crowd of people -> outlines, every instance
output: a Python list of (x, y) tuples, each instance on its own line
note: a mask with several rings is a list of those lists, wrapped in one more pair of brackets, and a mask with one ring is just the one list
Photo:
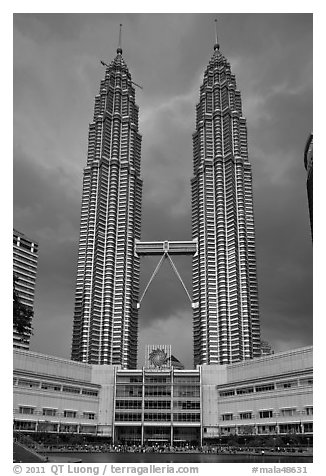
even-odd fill
[(50, 437), (47, 435), (38, 439), (23, 435), (15, 435), (14, 440), (18, 440), (26, 446), (38, 453), (66, 452), (75, 453), (81, 452), (98, 453), (112, 452), (117, 453), (193, 453), (216, 454), (233, 454), (242, 453), (259, 454), (282, 453), (306, 453), (307, 448), (300, 446), (280, 446), (271, 446), (251, 445), (247, 443), (246, 445), (225, 443), (226, 444), (206, 444), (200, 446), (190, 442), (186, 442), (176, 445), (160, 442), (148, 442), (142, 445), (123, 442), (114, 443), (101, 440), (85, 440), (87, 439), (72, 440)]
[(305, 449), (299, 448), (283, 448), (279, 447), (271, 448), (265, 448), (242, 446), (232, 446), (224, 445), (200, 446), (192, 445), (174, 446), (167, 444), (142, 445), (110, 444), (87, 443), (74, 445), (64, 444), (43, 446), (43, 451), (50, 452), (92, 452), (109, 452), (122, 453), (126, 452), (131, 453), (193, 453), (216, 454), (225, 454), (248, 453), (258, 454), (273, 453), (303, 453)]

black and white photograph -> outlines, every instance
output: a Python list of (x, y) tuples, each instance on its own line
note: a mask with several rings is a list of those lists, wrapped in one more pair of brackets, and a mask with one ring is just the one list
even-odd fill
[(13, 13), (13, 452), (14, 472), (28, 463), (56, 469), (62, 463), (68, 471), (103, 474), (97, 465), (143, 464), (153, 474), (153, 463), (168, 469), (183, 466), (187, 473), (205, 472), (205, 464), (248, 463), (255, 466), (294, 466), (307, 473), (313, 461), (313, 13), (216, 13)]

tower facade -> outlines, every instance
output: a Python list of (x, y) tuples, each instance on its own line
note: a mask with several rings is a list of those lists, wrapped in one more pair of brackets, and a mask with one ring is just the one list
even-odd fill
[(101, 81), (99, 94), (95, 97), (94, 116), (89, 128), (87, 165), (84, 169), (79, 248), (71, 359), (96, 364), (119, 364), (126, 368), (135, 368), (137, 359), (137, 328), (138, 314), (137, 307), (139, 288), (139, 258), (134, 252), (134, 242), (140, 238), (142, 181), (140, 177), (141, 137), (138, 131), (138, 107), (135, 102), (135, 92), (130, 73), (122, 57), (122, 50), (119, 46), (115, 59), (106, 67), (105, 78)]
[(200, 88), (200, 97), (196, 112), (196, 130), (193, 136), (193, 177), (191, 181), (192, 189), (192, 238), (198, 240), (198, 252), (193, 258), (193, 274), (194, 364), (225, 364), (260, 356), (260, 331), (257, 284), (251, 165), (248, 158), (246, 119), (242, 115), (241, 95), (236, 85), (235, 77), (226, 58), (222, 55), (216, 38), (213, 54), (205, 71), (203, 83)]
[[(16, 279), (15, 287), (20, 303), (28, 309), (33, 310), (34, 306), (35, 285), (36, 281), (38, 258), (38, 243), (28, 237), (24, 234), (14, 229), (13, 232), (13, 273)], [(14, 327), (13, 334), (13, 344), (14, 348), (18, 348), (29, 349), (30, 339), (30, 335), (28, 334), (20, 335)]]

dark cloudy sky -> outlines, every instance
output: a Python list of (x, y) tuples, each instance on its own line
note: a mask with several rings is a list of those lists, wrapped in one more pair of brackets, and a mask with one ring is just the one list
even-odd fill
[[(136, 89), (136, 97), (140, 110), (140, 131), (142, 135), (142, 175), (143, 181), (142, 240), (191, 239), (190, 214), (190, 181), (192, 173), (192, 136), (195, 126), (195, 108), (204, 71), (213, 52), (215, 14), (14, 14), (14, 83), (14, 227), (39, 242), (39, 262), (35, 302), (34, 334), (31, 341), (31, 350), (70, 358), (83, 167), (86, 163), (88, 125), (92, 118), (94, 99), (104, 74), (99, 60), (111, 61), (116, 53), (119, 23), (123, 24), (123, 56), (135, 81), (143, 86), (143, 91)], [(303, 151), (307, 137), (312, 128), (312, 14), (220, 14), (218, 26), (221, 51), (229, 60), (242, 95), (244, 115), (247, 119), (250, 160), (253, 170), (257, 257), (262, 337), (270, 342), (277, 351), (312, 344), (312, 247), (305, 185), (306, 175), (303, 163)], [(173, 354), (192, 367), (192, 315), (188, 297), (166, 263), (149, 289), (140, 311), (139, 360), (142, 364), (145, 343), (171, 343)], [(191, 286), (191, 258), (179, 258), (175, 263), (190, 290)], [(158, 259), (144, 258), (142, 262), (142, 290), (146, 285)]]

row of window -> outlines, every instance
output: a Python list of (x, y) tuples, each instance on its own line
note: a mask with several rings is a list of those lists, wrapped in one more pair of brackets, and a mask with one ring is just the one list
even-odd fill
[[(177, 409), (188, 410), (200, 410), (200, 401), (182, 400), (179, 401), (173, 401), (173, 408)], [(171, 409), (171, 400), (150, 400), (144, 402), (144, 409)], [(116, 409), (142, 409), (142, 400), (116, 400)]]
[(38, 381), (19, 378), (20, 379), (14, 378), (14, 385), (17, 385), (18, 387), (31, 388), (42, 388), (40, 389), (45, 390), (68, 393), (85, 395), (90, 396), (98, 396), (98, 391), (96, 390), (64, 385)]
[[(299, 415), (297, 414), (313, 415), (313, 407), (308, 407), (304, 408), (303, 412), (298, 412), (297, 408), (288, 408), (280, 409), (279, 413), (271, 409), (265, 410), (260, 410), (257, 414), (258, 418), (262, 419), (267, 418), (271, 418), (277, 416), (285, 417), (294, 416)], [(251, 412), (240, 412), (239, 415), (235, 415), (232, 413), (226, 413), (221, 415), (221, 421), (230, 421), (236, 419), (244, 420), (248, 419), (252, 419), (256, 417), (255, 413)]]
[[(200, 384), (200, 376), (174, 376), (173, 380), (174, 384)], [(171, 376), (145, 376), (145, 384), (171, 384)], [(135, 376), (131, 377), (127, 376), (117, 375), (117, 379), (116, 384), (124, 384), (131, 383), (142, 384), (143, 380), (142, 376)]]
[(25, 420), (21, 421), (14, 421), (14, 430), (31, 431), (45, 431), (49, 432), (70, 433), (85, 433), (96, 434), (97, 430), (96, 425), (84, 425), (74, 424), (52, 423), (44, 422), (28, 421)]
[(18, 411), (19, 414), (30, 415), (35, 415), (40, 414), (44, 416), (62, 416), (65, 418), (83, 418), (91, 420), (94, 420), (96, 415), (92, 412), (84, 412), (81, 414), (74, 410), (64, 410), (63, 412), (59, 412), (57, 409), (51, 408), (43, 408), (42, 411), (38, 411), (35, 407), (19, 406)]
[[(313, 422), (305, 422), (301, 424), (299, 423), (291, 423), (275, 425), (257, 425), (257, 427), (248, 425), (244, 426), (230, 427), (220, 427), (220, 436), (232, 435), (236, 434), (241, 435), (268, 434), (272, 435), (281, 434), (292, 434), (313, 433)], [(204, 427), (204, 434), (207, 433), (207, 429)]]
[[(173, 421), (184, 422), (200, 422), (200, 413), (180, 413), (176, 414), (173, 414)], [(172, 415), (171, 413), (144, 413), (144, 422), (167, 421), (171, 421)], [(135, 421), (142, 422), (142, 417), (141, 413), (115, 413), (115, 422), (130, 421)]]
[[(200, 394), (200, 390), (199, 386), (173, 386), (173, 397), (195, 397), (199, 398)], [(117, 386), (116, 393), (116, 397), (142, 397), (142, 386), (127, 386), (121, 385)], [(156, 397), (165, 396), (171, 396), (172, 386), (145, 386), (145, 396), (149, 397), (152, 396)]]
[(243, 395), (252, 393), (265, 392), (271, 391), (279, 389), (286, 389), (298, 387), (298, 385), (303, 386), (309, 386), (313, 384), (313, 378), (305, 378), (307, 379), (302, 379), (298, 381), (294, 380), (285, 382), (276, 383), (268, 383), (268, 384), (245, 387), (233, 389), (224, 390), (219, 392), (219, 397), (227, 397), (237, 395)]

